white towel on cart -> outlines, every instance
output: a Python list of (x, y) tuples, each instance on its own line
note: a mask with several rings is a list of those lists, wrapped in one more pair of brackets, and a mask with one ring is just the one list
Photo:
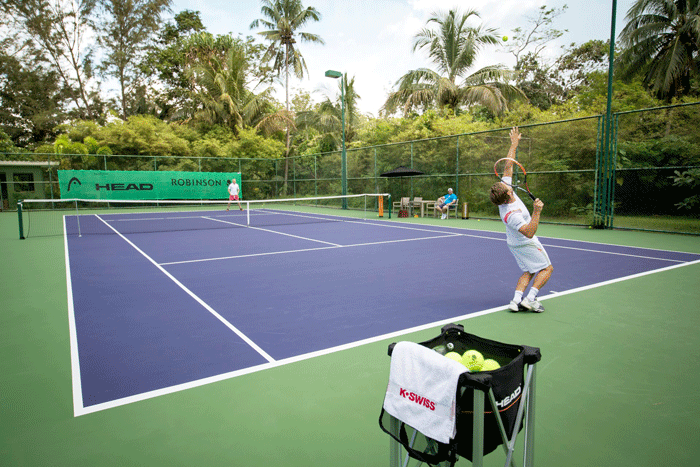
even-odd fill
[(419, 344), (404, 341), (396, 344), (392, 352), (389, 382), (384, 402), (384, 409), (391, 415), (429, 437), (443, 443), (448, 443), (456, 435), (456, 398), (459, 375), (467, 371), (465, 366), (430, 349)]

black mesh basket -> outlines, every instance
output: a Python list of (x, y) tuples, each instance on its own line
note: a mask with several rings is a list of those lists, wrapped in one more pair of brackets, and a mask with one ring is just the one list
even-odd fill
[[(406, 433), (405, 423), (399, 422), (399, 437), (395, 436), (387, 428), (387, 415), (383, 409), (380, 418), (380, 427), (404, 446), (410, 456), (423, 462), (434, 464), (448, 460), (454, 462), (455, 453), (472, 461), (473, 453), (474, 391), (481, 391), (487, 393), (492, 389), (494, 398), (507, 438), (511, 439), (515, 430), (520, 431), (523, 425), (522, 418), (518, 425), (518, 413), (523, 399), (525, 366), (539, 362), (541, 358), (540, 349), (521, 345), (511, 345), (479, 337), (465, 332), (462, 325), (449, 324), (443, 327), (440, 335), (419, 344), (440, 352), (453, 351), (462, 354), (468, 350), (478, 350), (485, 359), (494, 359), (501, 367), (495, 370), (461, 374), (458, 384), (456, 408), (456, 436), (448, 445), (423, 437), (413, 436), (411, 440)], [(495, 413), (491, 405), (486, 403), (484, 413), (483, 455), (489, 454), (504, 442)], [(388, 349), (390, 356), (395, 344), (391, 344)]]

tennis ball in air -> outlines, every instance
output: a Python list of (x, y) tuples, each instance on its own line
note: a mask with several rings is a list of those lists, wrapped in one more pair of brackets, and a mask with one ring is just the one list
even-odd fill
[(504, 41), (504, 42), (508, 40), (508, 36), (503, 36), (502, 40)]
[(462, 359), (462, 357), (459, 353), (455, 352), (447, 352), (449, 353), (445, 354), (446, 357), (454, 360), (461, 363)]
[(481, 370), (482, 371), (489, 371), (494, 370), (500, 368), (500, 364), (496, 361), (492, 359), (485, 359), (483, 363)]
[(484, 359), (482, 354), (478, 351), (474, 350), (469, 350), (464, 353), (461, 360), (461, 363), (473, 372), (481, 370), (484, 363)]

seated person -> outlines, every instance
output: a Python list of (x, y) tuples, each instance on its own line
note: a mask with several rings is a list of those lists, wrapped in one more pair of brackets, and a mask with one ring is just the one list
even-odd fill
[(441, 213), (441, 219), (446, 219), (448, 210), (450, 206), (454, 205), (457, 201), (457, 197), (453, 192), (453, 188), (448, 188), (448, 194), (440, 198), (435, 206), (435, 211), (439, 210)]

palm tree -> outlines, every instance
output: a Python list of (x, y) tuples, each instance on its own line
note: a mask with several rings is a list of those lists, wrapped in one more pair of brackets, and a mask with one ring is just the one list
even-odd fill
[(222, 58), (213, 55), (206, 61), (189, 69), (188, 73), (194, 82), (197, 99), (204, 106), (197, 112), (196, 117), (210, 124), (219, 124), (229, 127), (236, 132), (244, 126), (244, 103), (247, 99), (247, 91), (245, 87), (245, 74), (247, 63), (242, 48), (233, 45)]
[(397, 83), (398, 90), (390, 94), (383, 108), (388, 113), (393, 113), (400, 107), (405, 114), (414, 109), (424, 110), (431, 107), (446, 108), (456, 113), (460, 106), (482, 104), (498, 115), (506, 110), (510, 101), (517, 97), (524, 97), (523, 93), (517, 88), (506, 83), (514, 75), (502, 65), (488, 66), (468, 75), (482, 48), (487, 45), (495, 45), (499, 43), (495, 29), (485, 29), (481, 26), (477, 27), (470, 27), (465, 24), (472, 17), (480, 17), (476, 11), (470, 10), (463, 14), (456, 10), (451, 10), (447, 13), (435, 13), (427, 22), (427, 26), (436, 25), (434, 29), (426, 27), (415, 36), (413, 51), (420, 49), (427, 49), (430, 57), (437, 66), (437, 71), (425, 68), (408, 71)]
[[(300, 0), (262, 0), (261, 14), (267, 19), (257, 19), (251, 23), (250, 29), (262, 26), (268, 30), (259, 32), (270, 44), (262, 60), (273, 61), (273, 68), (280, 74), (283, 68), (285, 72), (285, 94), (286, 110), (289, 114), (289, 80), (290, 64), (296, 77), (301, 78), (308, 72), (305, 61), (295, 44), (297, 35), (304, 42), (325, 43), (319, 35), (297, 31), (310, 21), (319, 21), (322, 15), (313, 7), (304, 8)], [(290, 145), (290, 133), (288, 128), (286, 132), (286, 144), (284, 186), (283, 190), (286, 192), (289, 165)]]
[(671, 102), (673, 97), (688, 93), (691, 88), (692, 78), (700, 76), (700, 0), (638, 0), (629, 10), (626, 17), (627, 23), (620, 35), (620, 42), (624, 49), (618, 59), (623, 77), (630, 77), (640, 73), (644, 76), (644, 81), (658, 98)]
[(342, 110), (343, 106), (339, 99), (343, 94), (345, 98), (345, 125), (346, 141), (350, 143), (356, 135), (355, 129), (361, 114), (360, 114), (357, 103), (361, 98), (357, 93), (354, 86), (355, 77), (349, 80), (347, 74), (343, 74), (342, 79), (338, 82), (339, 92), (337, 100), (328, 96), (318, 105), (317, 109), (298, 113), (296, 117), (296, 124), (298, 128), (312, 128), (318, 131), (322, 136), (323, 146), (336, 150), (341, 143), (342, 127)]
[(294, 125), (285, 112), (274, 109), (271, 103), (270, 89), (255, 93), (249, 89), (250, 67), (244, 43), (229, 36), (220, 36), (215, 39), (210, 33), (200, 33), (192, 36), (185, 42), (187, 58), (190, 63), (186, 74), (190, 79), (196, 102), (200, 102), (202, 106), (194, 116), (210, 124), (219, 124), (229, 127), (236, 133), (243, 127), (250, 126), (267, 133), (279, 130), (280, 126)]

